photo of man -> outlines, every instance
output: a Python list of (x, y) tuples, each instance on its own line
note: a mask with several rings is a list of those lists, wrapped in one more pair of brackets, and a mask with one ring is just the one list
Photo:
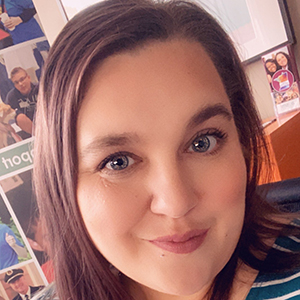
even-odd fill
[(32, 123), (36, 107), (38, 91), (38, 85), (34, 85), (31, 81), (30, 77), (26, 70), (20, 67), (16, 67), (11, 71), (10, 76), (11, 80), (14, 84), (14, 88), (7, 94), (6, 103), (16, 110), (16, 118), (15, 116), (16, 123), (23, 131), (30, 135), (32, 134)]
[[(32, 176), (31, 169), (27, 171), (19, 174), (20, 182), (19, 186), (9, 186), (6, 182), (5, 189), (6, 196), (18, 220), (20, 225), (26, 236), (28, 242), (48, 281), (51, 282), (54, 280), (54, 276), (51, 262), (47, 254), (48, 244), (47, 235), (44, 231), (42, 222), (40, 219), (35, 197), (34, 193), (32, 191)], [(0, 186), (4, 186), (2, 181), (0, 181)], [(1, 212), (1, 205), (0, 210)]]
[(32, 298), (36, 293), (44, 288), (44, 286), (43, 285), (39, 286), (30, 286), (25, 278), (23, 269), (12, 269), (8, 271), (7, 271), (4, 278), (4, 281), (9, 284), (12, 289), (16, 292), (19, 293), (12, 299), (15, 300), (27, 300)]

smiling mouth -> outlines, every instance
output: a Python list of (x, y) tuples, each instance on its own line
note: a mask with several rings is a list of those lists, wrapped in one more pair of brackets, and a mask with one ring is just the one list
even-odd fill
[(182, 235), (177, 235), (179, 234), (168, 236), (160, 237), (154, 240), (149, 240), (149, 242), (162, 249), (173, 253), (180, 254), (185, 254), (193, 252), (200, 247), (203, 243), (207, 235), (208, 231), (208, 229), (203, 229), (205, 230), (193, 230), (186, 233)]

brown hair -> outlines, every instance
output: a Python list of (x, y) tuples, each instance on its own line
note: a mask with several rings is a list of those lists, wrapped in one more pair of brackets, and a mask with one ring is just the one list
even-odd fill
[[(290, 68), (291, 67), (290, 58), (290, 57), (287, 53), (280, 51), (281, 52), (277, 52), (275, 56), (275, 60), (278, 65), (277, 57), (280, 53), (281, 54), (287, 59), (287, 64)], [(282, 66), (279, 67), (282, 68)]]
[(10, 78), (12, 78), (15, 74), (19, 72), (24, 72), (27, 76), (28, 74), (25, 69), (24, 69), (21, 67), (16, 67), (12, 69), (10, 73)]
[(122, 51), (127, 51), (150, 42), (178, 38), (199, 42), (211, 58), (222, 80), (230, 101), (247, 167), (246, 216), (243, 231), (238, 245), (231, 259), (217, 277), (210, 291), (210, 299), (228, 299), (239, 257), (252, 266), (261, 269), (262, 263), (253, 253), (256, 249), (264, 253), (267, 251), (261, 239), (266, 236), (276, 236), (282, 226), (268, 220), (271, 214), (277, 212), (257, 197), (255, 192), (260, 172), (262, 153), (266, 148), (260, 123), (243, 69), (237, 54), (228, 36), (213, 18), (201, 8), (194, 4), (184, 1), (120, 0), (108, 0), (92, 6), (74, 17), (65, 27), (56, 40), (50, 52), (41, 81), (36, 122), (35, 160), (34, 181), (41, 215), (45, 220), (51, 245), (51, 256), (54, 261), (57, 291), (61, 300), (98, 299), (126, 300), (131, 299), (120, 282), (109, 269), (109, 264), (92, 242), (82, 220), (76, 198), (77, 176), (76, 120), (88, 81), (96, 65), (109, 56)]

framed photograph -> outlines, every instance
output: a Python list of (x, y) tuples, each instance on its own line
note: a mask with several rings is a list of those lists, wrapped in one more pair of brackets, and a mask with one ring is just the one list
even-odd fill
[(234, 42), (242, 60), (247, 63), (259, 59), (263, 55), (277, 48), (294, 42), (291, 25), (290, 24), (285, 0), (266, 0), (262, 1), (258, 0), (225, 0), (221, 1), (209, 0), (195, 0), (202, 4), (209, 12), (217, 18), (223, 27), (231, 37)]

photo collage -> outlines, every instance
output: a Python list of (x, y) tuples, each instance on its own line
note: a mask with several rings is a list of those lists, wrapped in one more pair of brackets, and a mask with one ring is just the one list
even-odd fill
[(41, 73), (44, 63), (49, 51), (49, 44), (46, 38), (33, 2), (29, 0), (2, 0), (0, 10), (0, 160), (0, 300), (6, 300), (29, 299), (54, 279), (51, 263), (47, 257), (47, 239), (42, 226), (32, 187), (33, 149), (33, 143), (32, 130)]

